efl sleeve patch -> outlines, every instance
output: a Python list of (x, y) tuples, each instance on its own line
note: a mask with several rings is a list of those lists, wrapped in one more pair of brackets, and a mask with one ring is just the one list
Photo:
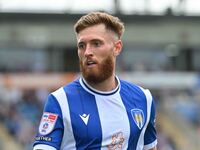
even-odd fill
[(58, 115), (56, 114), (51, 113), (47, 112), (44, 112), (42, 116), (41, 121), (39, 127), (39, 133), (42, 135), (46, 135), (52, 132), (52, 130), (53, 130), (58, 117)]

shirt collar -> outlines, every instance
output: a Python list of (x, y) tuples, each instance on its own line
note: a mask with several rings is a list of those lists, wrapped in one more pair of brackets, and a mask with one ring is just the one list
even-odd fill
[(90, 93), (94, 94), (105, 95), (112, 95), (116, 93), (116, 92), (120, 90), (120, 81), (118, 77), (116, 75), (115, 78), (117, 80), (117, 84), (118, 83), (116, 88), (110, 91), (106, 91), (105, 93), (105, 91), (101, 91), (94, 88), (89, 85), (83, 77), (80, 78), (79, 81), (81, 85), (84, 89)]

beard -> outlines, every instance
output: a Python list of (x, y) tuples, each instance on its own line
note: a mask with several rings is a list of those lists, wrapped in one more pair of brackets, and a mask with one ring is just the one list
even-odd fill
[(100, 83), (104, 81), (113, 75), (114, 67), (114, 62), (111, 56), (109, 56), (103, 60), (101, 64), (95, 64), (98, 65), (94, 68), (88, 68), (86, 64), (85, 62), (84, 64), (84, 62), (80, 60), (80, 69), (85, 80), (88, 82), (95, 84)]

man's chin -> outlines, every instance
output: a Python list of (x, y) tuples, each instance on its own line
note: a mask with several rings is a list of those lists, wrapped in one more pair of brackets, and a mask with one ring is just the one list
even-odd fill
[(89, 80), (92, 79), (98, 78), (98, 75), (95, 74), (90, 72), (91, 73), (86, 74), (88, 73), (84, 74), (83, 73), (83, 77)]
[(92, 76), (90, 77), (97, 76), (98, 76), (99, 72), (99, 70), (95, 67), (90, 67), (92, 68), (87, 67), (85, 68), (84, 69), (83, 74), (86, 76)]
[(97, 83), (102, 82), (101, 76), (102, 75), (93, 73), (92, 75), (91, 71), (89, 74), (83, 74), (84, 79), (88, 82), (93, 83)]

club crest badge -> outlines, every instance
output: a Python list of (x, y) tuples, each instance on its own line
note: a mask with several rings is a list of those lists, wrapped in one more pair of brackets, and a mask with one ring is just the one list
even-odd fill
[(142, 128), (144, 125), (145, 120), (143, 112), (141, 109), (132, 109), (131, 112), (134, 122), (135, 122), (139, 129), (143, 129)]
[(45, 112), (44, 111), (40, 124), (39, 129), (39, 133), (42, 135), (46, 135), (50, 133), (53, 129), (57, 120), (58, 115), (56, 114)]

